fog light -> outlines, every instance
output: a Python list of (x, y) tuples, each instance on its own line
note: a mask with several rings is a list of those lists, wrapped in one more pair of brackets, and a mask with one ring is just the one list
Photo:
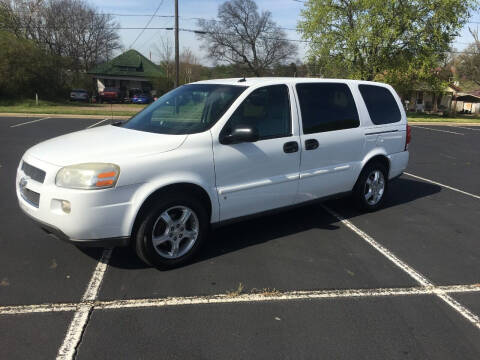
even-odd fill
[(68, 214), (71, 212), (71, 206), (70, 202), (65, 200), (61, 200), (61, 207), (63, 211), (64, 212)]

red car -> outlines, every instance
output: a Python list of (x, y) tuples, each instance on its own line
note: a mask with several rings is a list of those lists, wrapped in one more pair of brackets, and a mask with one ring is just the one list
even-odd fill
[(103, 102), (119, 102), (123, 101), (123, 97), (121, 92), (120, 89), (116, 88), (104, 88), (104, 90), (100, 92), (99, 91), (100, 101)]

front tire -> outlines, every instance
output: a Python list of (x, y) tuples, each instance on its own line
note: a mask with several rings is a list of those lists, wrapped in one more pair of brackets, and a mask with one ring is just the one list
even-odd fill
[(174, 268), (185, 264), (192, 259), (201, 246), (207, 236), (209, 220), (207, 211), (201, 202), (192, 196), (177, 194), (179, 195), (168, 195), (153, 202), (143, 214), (134, 237), (135, 250), (139, 258), (147, 264), (162, 269)]
[(380, 162), (373, 162), (364, 167), (354, 188), (353, 195), (355, 202), (360, 209), (366, 211), (374, 211), (382, 207), (386, 195), (388, 184), (388, 169)]

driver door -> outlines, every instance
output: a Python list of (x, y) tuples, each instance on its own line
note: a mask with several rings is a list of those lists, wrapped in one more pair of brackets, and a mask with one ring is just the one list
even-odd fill
[(258, 133), (259, 139), (255, 142), (248, 142), (226, 145), (220, 143), (219, 136), (214, 135), (213, 144), (216, 178), (216, 185), (220, 206), (220, 220), (224, 220), (269, 210), (290, 205), (295, 201), (298, 186), (300, 159), (298, 124), (298, 119), (290, 101), (292, 97), (291, 90), (286, 84), (258, 88), (248, 95), (241, 105), (237, 108), (222, 130), (222, 134), (228, 133), (234, 128), (242, 125), (255, 128)]

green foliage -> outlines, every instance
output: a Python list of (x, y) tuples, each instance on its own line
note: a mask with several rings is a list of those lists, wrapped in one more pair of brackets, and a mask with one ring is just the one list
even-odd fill
[(111, 15), (99, 13), (84, 0), (0, 0), (0, 96), (12, 98), (32, 98), (36, 91), (42, 99), (67, 99), (69, 91), (73, 88), (83, 88), (93, 92), (94, 88), (92, 80), (85, 72), (93, 66), (111, 56), (112, 52), (119, 48), (118, 36), (115, 23)]
[(440, 86), (434, 70), (445, 57), (452, 41), (468, 19), (470, 12), (477, 8), (477, 0), (308, 0), (302, 13), (298, 27), (305, 39), (310, 41), (308, 54), (310, 62), (317, 65), (322, 76), (330, 77), (353, 78), (368, 80), (386, 80), (402, 88), (412, 87), (411, 81), (427, 82), (435, 88)]
[(0, 31), (0, 70), (0, 96), (5, 97), (33, 97), (36, 91), (44, 98), (53, 98), (68, 91), (65, 84), (66, 76), (62, 70), (65, 66), (66, 60), (60, 57), (52, 56), (47, 53), (33, 42), (29, 40), (18, 38), (13, 34), (5, 31)]

